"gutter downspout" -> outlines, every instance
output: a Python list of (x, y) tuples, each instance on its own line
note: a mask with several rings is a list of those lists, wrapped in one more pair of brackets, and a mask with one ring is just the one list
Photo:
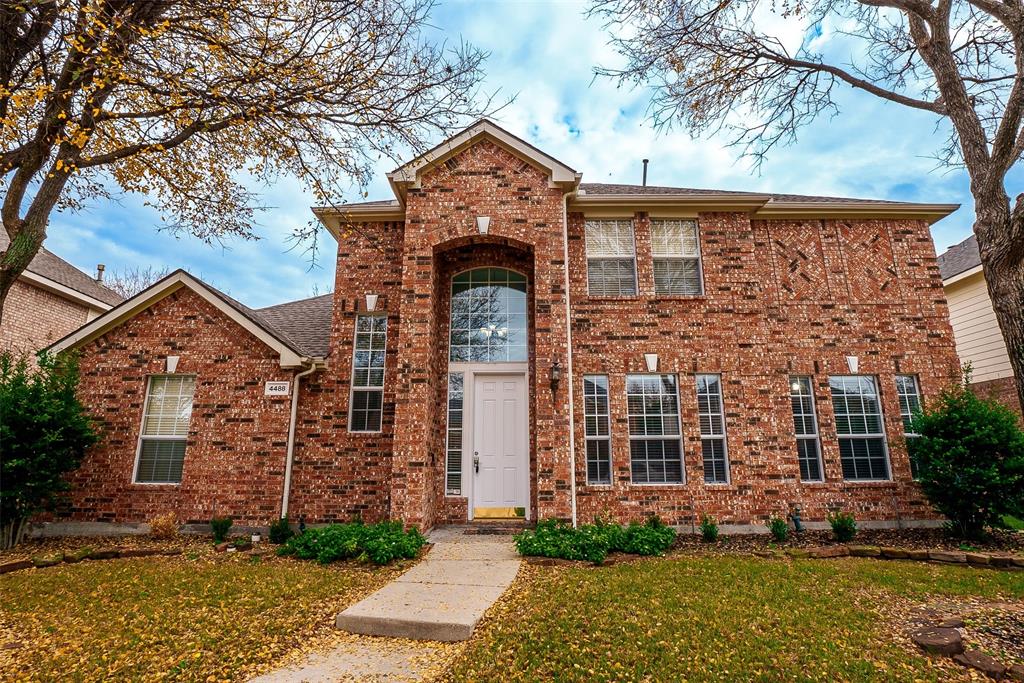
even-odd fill
[(570, 287), (567, 206), (568, 198), (576, 194), (576, 190), (564, 193), (562, 199), (564, 279), (566, 325), (567, 343), (567, 367), (569, 414), (570, 487), (571, 496), (570, 500), (571, 512), (571, 519), (573, 528), (578, 527), (575, 455), (574, 385), (573, 366), (573, 353), (571, 321)]
[(294, 373), (293, 378), (292, 397), (290, 409), (290, 416), (287, 439), (285, 473), (284, 480), (280, 518), (287, 518), (292, 474), (298, 402), (300, 390), (301, 378), (324, 368), (323, 360), (312, 359), (312, 365), (304, 370)]

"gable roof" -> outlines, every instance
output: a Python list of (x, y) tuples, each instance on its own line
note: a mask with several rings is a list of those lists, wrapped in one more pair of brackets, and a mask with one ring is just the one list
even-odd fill
[(976, 236), (972, 235), (963, 241), (951, 247), (938, 257), (938, 264), (943, 282), (955, 276), (972, 270), (981, 266), (980, 254)]
[[(42, 246), (25, 270), (27, 280), (68, 298), (73, 298), (82, 303), (98, 310), (105, 310), (122, 302), (123, 297), (100, 283), (92, 277)], [(0, 251), (6, 251), (11, 241), (5, 231), (0, 230)], [(41, 282), (38, 278), (46, 280)]]
[(308, 355), (315, 357), (324, 357), (328, 354), (333, 310), (333, 294), (326, 294), (301, 300), (279, 304), (254, 311), (260, 317), (294, 342)]
[[(314, 317), (314, 331), (300, 331), (303, 321), (301, 313), (309, 310), (308, 300), (292, 303), (301, 305), (294, 309), (276, 310), (268, 314), (266, 309), (256, 310), (252, 309), (183, 270), (179, 269), (140, 293), (116, 306), (50, 346), (49, 350), (56, 352), (78, 347), (100, 337), (180, 289), (187, 288), (200, 296), (273, 350), (278, 352), (282, 368), (301, 367), (326, 352), (325, 339), (329, 337), (330, 326), (329, 317), (325, 328), (321, 317)], [(281, 309), (286, 304), (269, 309)]]

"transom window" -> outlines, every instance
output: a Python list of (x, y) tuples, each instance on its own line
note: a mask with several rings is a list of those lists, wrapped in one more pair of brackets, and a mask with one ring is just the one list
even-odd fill
[(913, 452), (913, 440), (919, 436), (913, 425), (913, 416), (921, 410), (920, 394), (916, 375), (896, 375), (895, 379), (901, 414), (904, 426), (904, 435), (907, 445), (910, 462), (912, 477), (917, 479), (919, 475), (917, 462)]
[(656, 294), (661, 295), (693, 296), (702, 294), (702, 283), (697, 221), (693, 220), (657, 220), (651, 222), (652, 255)]
[(720, 376), (710, 375), (696, 375), (696, 386), (699, 422), (701, 435), (704, 476), (705, 483), (729, 483), (729, 469), (726, 448), (725, 427)]
[(592, 296), (633, 296), (637, 294), (635, 248), (633, 224), (628, 218), (621, 220), (588, 220), (585, 224), (585, 235), (588, 271), (588, 293)]
[(454, 275), (452, 281), (450, 341), (450, 362), (522, 362), (528, 359), (527, 279), (524, 275), (502, 268), (480, 268)]
[(387, 315), (359, 315), (356, 320), (354, 347), (350, 422), (350, 432), (377, 432), (381, 430), (383, 407), (383, 395), (386, 349)]
[(790, 381), (790, 394), (801, 481), (823, 481), (817, 422), (811, 382), (811, 378), (806, 376), (791, 376)]
[(587, 484), (611, 485), (611, 452), (608, 383), (607, 375), (584, 375), (584, 405), (587, 475)]
[(627, 375), (627, 400), (632, 482), (643, 484), (678, 484), (683, 482), (682, 452), (677, 381), (675, 375)]
[(882, 414), (875, 379), (867, 376), (834, 376), (830, 378), (843, 475), (846, 480), (884, 480), (889, 478), (888, 466)]
[(142, 423), (138, 460), (135, 475), (136, 483), (165, 483), (176, 484), (181, 482), (186, 443), (193, 404), (195, 377), (188, 375), (158, 375), (149, 377), (147, 394)]

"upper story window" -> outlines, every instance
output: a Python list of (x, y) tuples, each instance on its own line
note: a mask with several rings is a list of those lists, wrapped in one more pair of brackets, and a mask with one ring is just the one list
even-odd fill
[(592, 296), (635, 296), (637, 292), (635, 246), (633, 224), (628, 218), (623, 220), (587, 220), (585, 224), (585, 235), (588, 271), (588, 293)]
[(353, 432), (377, 432), (381, 430), (383, 407), (383, 395), (386, 349), (387, 315), (359, 315), (356, 320), (349, 429)]
[(917, 462), (913, 455), (912, 442), (918, 435), (913, 424), (913, 416), (921, 410), (920, 394), (916, 375), (896, 375), (896, 385), (900, 406), (901, 415), (904, 426), (904, 436), (907, 443), (910, 460), (912, 478), (917, 479), (919, 475)]
[(889, 476), (883, 419), (875, 378), (867, 376), (832, 376), (830, 381), (844, 480), (887, 480)]
[(186, 443), (194, 398), (195, 377), (190, 375), (156, 375), (149, 378), (147, 394), (145, 403), (135, 477), (135, 483), (161, 483), (176, 484), (181, 482)]
[(479, 268), (455, 275), (452, 280), (450, 339), (450, 351), (449, 358), (451, 362), (522, 362), (528, 359), (527, 279), (524, 275), (502, 268)]
[(700, 254), (697, 221), (686, 219), (684, 220), (656, 220), (651, 222), (651, 231), (653, 266), (656, 295), (688, 296), (699, 295), (703, 292)]

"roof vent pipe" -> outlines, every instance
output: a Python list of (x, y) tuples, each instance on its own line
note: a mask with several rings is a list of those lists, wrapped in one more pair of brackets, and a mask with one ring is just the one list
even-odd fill
[(101, 263), (102, 264), (97, 264), (96, 269), (96, 281), (102, 283), (104, 277), (105, 265)]
[(642, 186), (647, 187), (647, 179), (648, 167), (649, 159), (642, 159), (643, 165)]

